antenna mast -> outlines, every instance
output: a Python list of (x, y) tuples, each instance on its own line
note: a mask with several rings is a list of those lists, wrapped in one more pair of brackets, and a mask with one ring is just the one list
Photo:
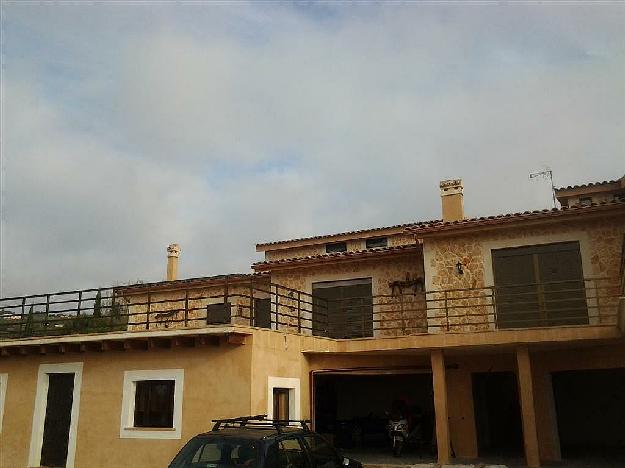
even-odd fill
[(551, 187), (553, 206), (553, 208), (557, 208), (557, 201), (555, 193), (555, 187), (553, 183), (553, 173), (551, 169), (547, 168), (542, 171), (529, 174), (529, 179), (533, 179), (539, 177), (544, 179), (549, 180)]

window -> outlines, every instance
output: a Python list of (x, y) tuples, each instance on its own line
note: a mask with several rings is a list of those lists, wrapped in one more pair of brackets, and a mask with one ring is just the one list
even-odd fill
[(183, 385), (184, 375), (184, 369), (166, 369), (162, 370), (125, 371), (124, 380), (120, 434), (120, 438), (171, 439), (181, 439)]
[(375, 238), (372, 238), (366, 239), (366, 248), (368, 249), (379, 248), (383, 248), (388, 246), (388, 239), (385, 237), (379, 237)]
[(317, 336), (325, 336), (336, 339), (369, 337), (373, 335), (373, 312), (372, 281), (371, 277), (355, 279), (312, 283), (313, 299), (313, 334)]
[(334, 449), (321, 437), (317, 435), (305, 435), (304, 439), (310, 450), (311, 459), (313, 464), (313, 468), (340, 468), (342, 464), (342, 460)]
[(591, 205), (593, 201), (592, 197), (580, 197), (579, 200), (579, 204), (582, 206), (587, 206)]
[(274, 387), (273, 390), (273, 418), (279, 420), (286, 421), (290, 419), (289, 414), (289, 388), (284, 388)]
[(216, 437), (205, 437), (202, 436), (194, 438), (183, 448), (170, 465), (170, 468), (193, 468), (218, 466), (223, 468), (230, 467), (240, 467), (253, 468), (257, 466), (257, 461), (259, 457), (259, 446), (257, 442), (232, 438)]
[(175, 381), (171, 380), (145, 380), (136, 382), (134, 414), (134, 427), (173, 428), (174, 395)]
[(335, 243), (330, 243), (326, 244), (326, 253), (330, 253), (345, 252), (347, 251), (347, 246), (346, 242), (337, 242)]
[(0, 374), (0, 435), (2, 432), (2, 425), (4, 409), (4, 405), (6, 396), (7, 383), (8, 379), (8, 374), (4, 373), (5, 374)]
[(285, 419), (300, 420), (300, 378), (295, 378), (273, 377), (269, 375), (267, 386), (268, 386), (267, 401), (267, 414), (269, 419)]
[(209, 325), (216, 324), (230, 324), (231, 320), (231, 307), (230, 303), (218, 303), (207, 305), (207, 322)]
[(268, 450), (267, 465), (268, 467), (283, 468), (309, 468), (309, 465), (307, 461), (301, 441), (295, 437), (294, 437), (281, 440), (272, 445)]
[(497, 312), (497, 327), (502, 328), (571, 325), (588, 323), (587, 308), (579, 242), (564, 242), (560, 243), (492, 250), (495, 291), (495, 300)]

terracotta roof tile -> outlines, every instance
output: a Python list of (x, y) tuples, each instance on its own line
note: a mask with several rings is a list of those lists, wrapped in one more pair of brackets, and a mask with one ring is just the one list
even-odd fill
[[(421, 222), (412, 222), (410, 223), (399, 224), (395, 225), (355, 230), (337, 233), (305, 237), (283, 240), (259, 243), (258, 242), (257, 247), (271, 246), (302, 241), (309, 241), (323, 239), (330, 239), (341, 236), (347, 236), (369, 232), (376, 233), (374, 232), (390, 229), (406, 228), (417, 225), (422, 224)], [(429, 222), (436, 222), (434, 221), (426, 221)]]
[(571, 185), (564, 187), (555, 188), (556, 192), (560, 191), (567, 190), (582, 188), (587, 188), (599, 186), (619, 183), (625, 176), (615, 180), (610, 180), (593, 182), (584, 184), (575, 185)]
[(297, 264), (324, 261), (332, 259), (342, 259), (359, 258), (384, 255), (395, 253), (410, 252), (416, 252), (420, 250), (418, 243), (417, 244), (406, 245), (362, 250), (342, 252), (329, 253), (314, 255), (303, 257), (298, 257), (258, 262), (253, 264), (252, 268), (258, 271), (266, 270), (273, 266), (277, 266)]
[(469, 218), (463, 220), (450, 222), (437, 221), (424, 223), (406, 228), (406, 231), (418, 234), (441, 232), (469, 227), (495, 225), (505, 224), (525, 220), (531, 220), (573, 215), (581, 213), (589, 213), (621, 207), (625, 207), (625, 201), (612, 201), (608, 202), (596, 203), (588, 205), (557, 208), (502, 214), (492, 216)]
[(258, 273), (242, 273), (238, 274), (230, 274), (190, 278), (171, 281), (165, 281), (135, 284), (124, 286), (118, 286), (113, 289), (125, 293), (133, 293), (143, 291), (149, 289), (152, 291), (166, 289), (174, 289), (190, 287), (211, 285), (224, 283), (225, 281), (234, 282), (248, 281), (253, 278), (263, 278), (265, 275)]

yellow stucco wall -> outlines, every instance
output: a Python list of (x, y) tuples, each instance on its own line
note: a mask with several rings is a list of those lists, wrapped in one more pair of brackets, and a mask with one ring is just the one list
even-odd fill
[[(95, 353), (91, 352), (52, 356), (31, 355), (0, 360), (0, 373), (9, 373), (2, 433), (0, 437), (0, 468), (24, 468), (27, 464), (30, 442), (38, 370), (41, 363), (83, 362), (83, 369), (75, 467), (133, 466), (142, 467), (165, 466), (189, 438), (212, 427), (211, 419), (222, 417), (231, 417), (249, 413), (251, 396), (251, 346), (235, 346), (222, 344), (221, 346), (204, 346), (196, 348), (152, 349), (148, 351), (134, 351)], [(182, 426), (181, 440), (159, 440), (123, 439), (119, 438), (124, 371), (132, 370), (185, 369)]]

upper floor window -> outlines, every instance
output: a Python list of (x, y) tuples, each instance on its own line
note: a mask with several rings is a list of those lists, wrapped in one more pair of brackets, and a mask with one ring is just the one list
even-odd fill
[(593, 200), (593, 198), (591, 197), (580, 197), (579, 200), (579, 204), (582, 206), (588, 206), (592, 204)]
[(335, 243), (330, 243), (326, 244), (326, 253), (330, 253), (345, 252), (347, 251), (347, 246), (346, 242), (337, 242)]
[(383, 248), (388, 246), (388, 239), (385, 237), (378, 237), (374, 238), (370, 238), (366, 239), (366, 248), (368, 249), (379, 248)]
[(492, 250), (497, 324), (498, 328), (518, 328), (581, 324), (588, 324), (588, 317), (585, 288), (579, 244), (578, 241)]

